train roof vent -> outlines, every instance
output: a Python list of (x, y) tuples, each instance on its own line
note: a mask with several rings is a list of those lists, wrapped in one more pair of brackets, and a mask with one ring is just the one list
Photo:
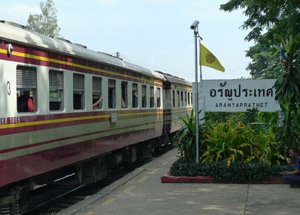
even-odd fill
[(87, 49), (87, 46), (77, 43), (72, 43), (80, 47)]
[(13, 22), (4, 20), (0, 20), (0, 22), (6, 24), (20, 28), (25, 29), (27, 29), (27, 27), (23, 25)]
[(176, 76), (171, 74), (160, 71), (156, 70), (155, 72), (157, 72), (163, 75), (165, 75), (176, 78), (184, 80), (183, 78), (179, 77)]
[(72, 44), (72, 42), (71, 41), (64, 38), (59, 37), (55, 37), (55, 38), (68, 43)]
[(124, 60), (120, 57), (120, 53), (118, 52), (117, 51), (116, 55), (114, 55), (107, 53), (98, 51), (98, 53), (100, 53), (108, 56), (122, 60)]

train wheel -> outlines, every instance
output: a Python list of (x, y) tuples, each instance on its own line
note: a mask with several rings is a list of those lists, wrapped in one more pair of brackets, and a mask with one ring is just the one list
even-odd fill
[(151, 158), (154, 151), (154, 144), (151, 142), (145, 142), (140, 144), (139, 143), (138, 150), (138, 156), (137, 154), (138, 161), (142, 162), (143, 161), (147, 159)]
[(104, 178), (107, 176), (107, 165), (106, 158), (104, 157), (99, 157), (101, 158), (96, 158), (92, 160), (86, 162), (78, 166), (77, 171), (78, 179), (81, 184), (91, 184), (95, 183)]
[(12, 215), (10, 214), (19, 215), (20, 213), (19, 203), (20, 197), (20, 190), (18, 187), (14, 189), (10, 189), (7, 193), (7, 194), (0, 198), (0, 215)]

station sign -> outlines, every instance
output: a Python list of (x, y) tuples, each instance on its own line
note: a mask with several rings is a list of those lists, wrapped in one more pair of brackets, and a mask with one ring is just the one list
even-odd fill
[(252, 109), (256, 109), (261, 112), (275, 112), (280, 110), (280, 107), (278, 103), (275, 99), (275, 89), (274, 87), (275, 79), (254, 80), (240, 79), (227, 80), (204, 80), (200, 83), (199, 94), (201, 98), (199, 103), (204, 103), (199, 105), (207, 112), (245, 112)]

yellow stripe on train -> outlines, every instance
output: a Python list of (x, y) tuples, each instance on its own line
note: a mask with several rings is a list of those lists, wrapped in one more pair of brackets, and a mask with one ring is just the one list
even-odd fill
[[(121, 77), (126, 78), (130, 78), (137, 81), (150, 83), (152, 84), (153, 83), (159, 86), (162, 86), (162, 83), (157, 81), (151, 81), (144, 78), (140, 78), (126, 74), (122, 74), (114, 72), (101, 69), (87, 66), (66, 61), (60, 60), (55, 59), (41, 56), (35, 55), (30, 54), (21, 52), (14, 51), (12, 54), (14, 56), (18, 57), (22, 57), (30, 59), (39, 60), (41, 61), (55, 63), (70, 66), (77, 68), (95, 71), (95, 72), (99, 72), (107, 74)], [(7, 53), (7, 50), (3, 49), (0, 49), (0, 53), (5, 54)]]
[[(74, 117), (69, 118), (57, 119), (44, 120), (31, 122), (23, 122), (12, 124), (10, 124), (0, 125), (0, 129), (13, 128), (29, 126), (40, 125), (48, 124), (53, 123), (61, 123), (78, 121), (83, 120), (102, 119), (107, 118), (105, 119), (109, 119), (111, 117), (110, 113), (109, 115), (93, 116)], [(158, 115), (162, 115), (164, 113), (162, 112), (141, 112), (139, 113), (118, 113), (119, 117), (130, 116), (151, 115), (154, 114)]]

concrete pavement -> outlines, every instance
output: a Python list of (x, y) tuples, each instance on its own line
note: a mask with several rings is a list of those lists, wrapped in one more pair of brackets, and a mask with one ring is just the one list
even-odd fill
[(115, 182), (94, 195), (87, 198), (83, 201), (59, 213), (60, 215), (75, 214), (98, 215), (98, 214), (113, 215), (181, 215), (200, 214), (209, 215), (234, 214), (257, 215), (296, 215), (300, 214), (300, 188), (291, 188), (287, 185), (283, 184), (254, 184), (188, 184), (160, 183), (160, 177), (167, 173), (170, 167), (175, 160), (177, 155), (176, 150), (172, 150), (151, 162), (135, 170), (131, 173)]

